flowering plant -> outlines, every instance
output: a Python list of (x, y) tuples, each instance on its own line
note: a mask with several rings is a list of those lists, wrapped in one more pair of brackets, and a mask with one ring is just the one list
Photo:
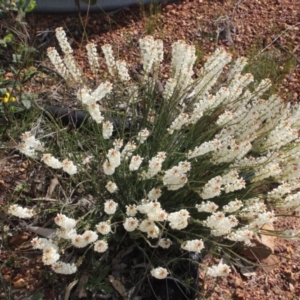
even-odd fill
[[(266, 79), (258, 84), (251, 85), (254, 81), (253, 75), (241, 73), (248, 60), (241, 58), (231, 65), (230, 71), (224, 71), (224, 67), (231, 63), (231, 55), (219, 48), (207, 60), (200, 72), (195, 75), (193, 67), (196, 60), (195, 48), (179, 40), (172, 45), (171, 75), (165, 82), (160, 83), (160, 66), (163, 60), (163, 42), (147, 36), (139, 41), (143, 66), (138, 81), (133, 80), (125, 61), (116, 60), (111, 45), (101, 46), (108, 72), (106, 81), (94, 86), (87, 80), (73, 56), (73, 51), (62, 28), (56, 28), (56, 36), (64, 54), (63, 59), (54, 48), (48, 48), (48, 56), (56, 69), (69, 85), (76, 82), (76, 98), (93, 120), (94, 126), (75, 132), (75, 139), (58, 132), (59, 138), (73, 140), (55, 147), (48, 140), (48, 147), (56, 150), (55, 157), (45, 148), (46, 140), (43, 144), (29, 132), (24, 133), (18, 149), (27, 156), (40, 160), (54, 172), (70, 175), (70, 181), (81, 186), (79, 193), (92, 196), (89, 211), (84, 214), (77, 206), (63, 204), (54, 219), (57, 226), (56, 237), (52, 240), (36, 238), (32, 241), (34, 248), (43, 250), (43, 262), (58, 273), (70, 274), (76, 271), (83, 259), (70, 263), (63, 262), (63, 250), (69, 247), (93, 249), (95, 253), (108, 253), (113, 256), (117, 247), (134, 243), (148, 258), (151, 253), (145, 273), (159, 279), (178, 276), (172, 262), (172, 251), (176, 257), (188, 252), (195, 253), (208, 252), (220, 255), (227, 252), (233, 255), (235, 245), (250, 245), (255, 234), (264, 233), (264, 225), (271, 225), (276, 220), (275, 209), (298, 210), (300, 203), (300, 193), (296, 192), (300, 185), (299, 161), (300, 145), (298, 136), (300, 105), (290, 106), (275, 95), (263, 100), (264, 93), (270, 86), (270, 80)], [(95, 76), (101, 75), (100, 60), (94, 43), (86, 45), (89, 65)], [(201, 265), (208, 276), (227, 276), (230, 272), (230, 266), (222, 262), (211, 267)], [(9, 209), (10, 213), (20, 217), (30, 215), (27, 211), (20, 213), (20, 207), (14, 206)], [(89, 138), (84, 144), (81, 139), (88, 134)]]

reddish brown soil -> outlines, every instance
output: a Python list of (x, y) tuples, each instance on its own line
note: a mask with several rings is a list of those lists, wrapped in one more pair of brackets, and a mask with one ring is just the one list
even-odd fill
[[(284, 0), (262, 0), (230, 1), (186, 0), (171, 4), (163, 5), (161, 10), (156, 14), (149, 12), (149, 7), (142, 9), (138, 6), (127, 8), (115, 13), (105, 14), (92, 14), (88, 16), (81, 16), (88, 37), (100, 46), (106, 43), (111, 43), (118, 52), (119, 57), (128, 61), (139, 62), (138, 39), (144, 36), (146, 32), (164, 40), (166, 52), (170, 50), (171, 42), (181, 39), (197, 44), (201, 53), (199, 69), (204, 60), (218, 45), (226, 48), (236, 56), (247, 55), (254, 49), (280, 57), (293, 57), (297, 62), (295, 67), (285, 76), (283, 82), (276, 88), (287, 101), (298, 101), (300, 93), (300, 12), (298, 1)], [(259, 300), (300, 299), (300, 242), (288, 241), (277, 239), (275, 243), (275, 253), (263, 262), (264, 267), (256, 268), (254, 276), (245, 277), (237, 266), (229, 277), (218, 280), (207, 280), (200, 276), (200, 287), (203, 299), (220, 300), (233, 299), (246, 300)], [(61, 299), (61, 291), (53, 291), (44, 280), (46, 271), (40, 262), (39, 254), (34, 253), (30, 246), (31, 233), (24, 232), (20, 225), (11, 222), (0, 212), (0, 219), (14, 231), (13, 236), (7, 239), (7, 243), (0, 254), (0, 262), (1, 272), (6, 283), (12, 286), (13, 293), (11, 299), (24, 299), (38, 289), (44, 294), (44, 299)], [(79, 17), (75, 15), (31, 15), (27, 17), (30, 35), (35, 38), (41, 52), (51, 45), (56, 45), (53, 32), (56, 27), (64, 27), (73, 43), (77, 58), (85, 65), (86, 59), (84, 46), (86, 42)], [(16, 186), (23, 182), (33, 180), (32, 174), (38, 175), (38, 170), (27, 161), (23, 161), (9, 150), (0, 150), (0, 206), (13, 194)], [(293, 228), (300, 229), (300, 222), (295, 218), (280, 218), (275, 225), (277, 229)], [(228, 21), (222, 24), (221, 19), (227, 17)], [(40, 34), (47, 32), (44, 40)], [(217, 32), (223, 29), (220, 33), (217, 39)], [(278, 64), (282, 63), (278, 58)], [(7, 260), (11, 261), (8, 265)]]

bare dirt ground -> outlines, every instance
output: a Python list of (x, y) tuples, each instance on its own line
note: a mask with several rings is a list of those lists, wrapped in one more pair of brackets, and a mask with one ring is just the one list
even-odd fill
[[(199, 57), (199, 69), (206, 58), (218, 46), (224, 47), (237, 57), (250, 55), (253, 51), (267, 53), (271, 59), (278, 58), (278, 64), (284, 64), (278, 57), (295, 58), (296, 64), (288, 74), (284, 76), (282, 83), (277, 85), (276, 89), (286, 101), (295, 102), (300, 101), (300, 9), (298, 1), (288, 0), (266, 0), (224, 1), (186, 0), (171, 4), (167, 4), (157, 11), (153, 8), (136, 6), (107, 14), (92, 14), (88, 16), (82, 15), (82, 20), (76, 15), (27, 15), (28, 29), (41, 53), (49, 46), (57, 46), (53, 32), (56, 27), (64, 27), (72, 41), (76, 56), (85, 65), (86, 61), (85, 48), (85, 34), (100, 46), (106, 43), (112, 44), (114, 49), (118, 49), (119, 57), (128, 61), (139, 62), (138, 39), (148, 33), (164, 40), (165, 49), (169, 52), (172, 42), (183, 39), (197, 45)], [(274, 253), (262, 262), (264, 267), (256, 268), (254, 273), (247, 276), (237, 266), (229, 277), (218, 280), (207, 280), (200, 275), (200, 289), (202, 293), (202, 299), (218, 300), (235, 299), (241, 300), (290, 299), (300, 299), (300, 242), (275, 239)], [(9, 251), (1, 250), (0, 255), (0, 269), (6, 284), (11, 285), (13, 290), (12, 299), (28, 299), (32, 292), (39, 290), (45, 299), (62, 299), (61, 291), (55, 290), (50, 277), (44, 276), (47, 272), (43, 266), (37, 253), (31, 250), (30, 241), (35, 235), (23, 230), (20, 225), (13, 223), (1, 212), (0, 217), (5, 224), (15, 229), (15, 234), (7, 239)], [(8, 150), (0, 149), (0, 207), (14, 192), (16, 187), (25, 182), (31, 182), (30, 186), (37, 186), (42, 183), (31, 175), (39, 176), (39, 168)], [(300, 221), (295, 214), (294, 218), (280, 217), (275, 225), (277, 229), (295, 228), (300, 229)], [(33, 81), (31, 88), (38, 90), (43, 88), (38, 81)], [(54, 98), (46, 100), (54, 104), (61, 100)], [(28, 195), (40, 192), (29, 190)], [(83, 32), (81, 21), (86, 25)], [(12, 260), (13, 264), (3, 263)]]

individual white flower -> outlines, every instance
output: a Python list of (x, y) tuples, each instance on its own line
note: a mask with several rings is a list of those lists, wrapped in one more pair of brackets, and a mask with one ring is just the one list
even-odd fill
[(50, 265), (56, 262), (60, 257), (60, 256), (57, 251), (57, 247), (54, 247), (54, 245), (48, 245), (43, 248), (43, 253), (42, 260), (45, 265)]
[(31, 242), (33, 249), (43, 249), (47, 246), (49, 246), (53, 245), (51, 240), (44, 238), (42, 238), (36, 237), (32, 239)]
[(23, 154), (27, 156), (27, 157), (36, 158), (37, 158), (36, 152), (35, 149), (29, 146), (24, 142), (20, 143), (19, 143), (16, 148)]
[(113, 143), (114, 147), (116, 150), (120, 150), (123, 146), (123, 139), (115, 139)]
[(200, 195), (202, 199), (209, 199), (220, 195), (221, 193), (222, 187), (221, 189), (222, 183), (222, 177), (220, 176), (216, 176), (208, 181), (204, 186), (202, 192), (198, 195)]
[(208, 268), (206, 272), (207, 275), (212, 277), (227, 276), (231, 271), (230, 267), (226, 264), (219, 263), (219, 264)]
[(96, 227), (97, 231), (103, 235), (106, 235), (110, 233), (111, 231), (111, 227), (109, 222), (100, 222), (100, 223), (96, 225)]
[(24, 132), (21, 136), (22, 141), (29, 147), (33, 148), (35, 150), (40, 151), (44, 151), (44, 144), (37, 139), (36, 139), (34, 135), (30, 134), (32, 133), (28, 131), (26, 132)]
[(75, 227), (77, 222), (76, 221), (75, 219), (70, 218), (63, 214), (57, 214), (57, 215), (54, 219), (54, 220), (57, 225), (66, 229), (71, 229)]
[(118, 189), (117, 185), (113, 182), (111, 181), (110, 181), (105, 185), (107, 186), (105, 186), (107, 190), (111, 193), (115, 193)]
[(146, 219), (142, 221), (139, 226), (139, 230), (143, 231), (141, 232), (146, 232), (150, 229), (154, 227), (155, 225), (154, 221), (147, 219)]
[(119, 150), (114, 149), (110, 149), (109, 151), (108, 149), (107, 157), (109, 161), (114, 168), (116, 168), (120, 165), (121, 161), (121, 152), (120, 154)]
[(88, 244), (87, 240), (81, 235), (77, 235), (79, 234), (72, 236), (72, 240), (71, 240), (73, 245), (78, 248), (83, 248), (87, 246)]
[(44, 161), (45, 164), (54, 169), (58, 169), (62, 168), (62, 163), (56, 158), (50, 154), (46, 153), (48, 154), (43, 154), (42, 159), (40, 160)]
[(197, 204), (195, 207), (197, 208), (198, 212), (207, 212), (211, 213), (216, 211), (218, 209), (218, 205), (213, 202), (209, 201), (205, 201), (207, 202), (202, 202), (201, 204)]
[(194, 239), (196, 240), (192, 240), (186, 241), (183, 245), (182, 243), (181, 248), (190, 252), (195, 252), (200, 253), (203, 248), (204, 248), (204, 244), (202, 240), (200, 239)]
[(103, 171), (106, 175), (110, 175), (114, 174), (115, 170), (115, 168), (113, 164), (108, 160), (106, 160), (103, 165)]
[(159, 241), (158, 245), (162, 248), (167, 249), (173, 244), (171, 240), (167, 238), (161, 238)]
[(145, 129), (141, 130), (138, 134), (137, 139), (141, 144), (144, 143), (147, 139), (150, 133), (147, 129)]
[(168, 275), (169, 274), (167, 270), (165, 268), (159, 267), (154, 269), (150, 271), (151, 275), (157, 279), (165, 279)]
[(147, 213), (148, 219), (158, 222), (162, 222), (167, 220), (168, 218), (168, 214), (165, 210), (158, 208), (160, 209), (153, 209), (149, 212)]
[(170, 133), (168, 134), (173, 134), (175, 130), (179, 131), (182, 127), (183, 126), (189, 122), (189, 115), (185, 113), (181, 113), (172, 123), (170, 127), (166, 130)]
[(113, 214), (115, 213), (118, 206), (118, 204), (112, 200), (107, 200), (104, 205), (104, 211), (108, 214)]
[(131, 217), (134, 217), (137, 213), (137, 208), (135, 204), (130, 205), (126, 206), (126, 214)]
[(226, 237), (230, 240), (240, 242), (244, 242), (246, 245), (249, 244), (254, 235), (254, 232), (248, 229), (244, 229), (242, 228), (237, 230), (234, 232), (232, 232)]
[(132, 156), (131, 161), (129, 165), (129, 169), (130, 171), (134, 171), (138, 170), (143, 160), (143, 158), (138, 155), (134, 156)]
[(171, 228), (174, 229), (180, 230), (186, 228), (188, 225), (188, 219), (189, 215), (187, 211), (185, 210), (181, 210), (181, 211), (170, 213), (168, 216), (168, 220)]
[(109, 121), (104, 121), (102, 124), (102, 134), (104, 139), (108, 139), (112, 136), (113, 130), (113, 123)]
[(29, 219), (27, 218), (32, 218), (35, 214), (33, 209), (24, 208), (16, 204), (12, 205), (11, 205), (8, 210), (8, 213), (18, 217), (20, 218)]
[(154, 176), (161, 171), (162, 165), (162, 161), (156, 157), (154, 157), (148, 162), (149, 166), (147, 174), (147, 178), (150, 178)]
[(91, 110), (98, 108), (96, 107), (98, 106), (93, 106), (91, 105), (96, 105), (97, 99), (91, 95), (91, 91), (88, 88), (84, 87), (82, 88), (80, 88), (77, 93), (77, 99), (81, 101), (81, 102), (89, 107), (89, 105)]
[(100, 109), (100, 105), (96, 103), (91, 103), (87, 105), (88, 111), (92, 118), (97, 124), (101, 124), (103, 122), (104, 118), (101, 113)]
[(95, 242), (98, 238), (98, 236), (96, 232), (90, 230), (86, 230), (82, 235), (83, 238), (86, 242), (88, 244)]
[(223, 206), (223, 211), (226, 213), (231, 213), (236, 211), (240, 209), (243, 205), (242, 201), (236, 199), (235, 201), (230, 201), (227, 205)]
[(232, 228), (238, 225), (238, 221), (236, 217), (232, 215), (226, 217), (224, 213), (222, 212), (215, 212), (210, 216), (203, 222), (204, 226), (206, 226), (212, 229), (211, 234), (215, 236), (220, 236), (229, 234), (231, 232)]
[(151, 201), (157, 200), (162, 194), (162, 193), (161, 189), (158, 189), (154, 188), (150, 190), (147, 196), (149, 197), (147, 198)]
[(126, 231), (131, 232), (133, 231), (138, 227), (139, 223), (137, 219), (132, 217), (128, 217), (130, 218), (126, 218), (124, 223), (123, 224), (124, 227)]
[(108, 248), (108, 243), (106, 241), (102, 240), (99, 240), (95, 242), (94, 245), (94, 251), (101, 253), (105, 252)]
[(136, 148), (136, 143), (133, 141), (129, 141), (125, 146), (123, 149), (121, 153), (121, 157), (124, 159), (127, 159), (132, 156), (132, 155)]
[(70, 175), (73, 175), (77, 173), (77, 168), (72, 161), (71, 161), (67, 159), (66, 159), (62, 161), (62, 167), (64, 171)]
[(65, 239), (72, 239), (73, 236), (77, 234), (76, 230), (74, 228), (68, 229), (61, 227), (56, 230), (56, 234), (58, 238), (59, 237)]
[(68, 275), (71, 274), (76, 273), (77, 269), (76, 265), (74, 263), (72, 264), (65, 263), (60, 261), (58, 261), (51, 265), (52, 270), (56, 273)]
[(190, 163), (188, 162), (181, 162), (177, 165), (179, 166), (174, 166), (170, 169), (165, 171), (165, 173), (162, 180), (163, 180), (163, 184), (167, 186), (168, 190), (177, 190), (184, 186), (187, 181), (187, 177), (185, 173), (190, 169)]
[(147, 233), (147, 237), (150, 238), (158, 238), (160, 233), (160, 231), (158, 227), (158, 226), (155, 225), (149, 228), (148, 229), (146, 233)]

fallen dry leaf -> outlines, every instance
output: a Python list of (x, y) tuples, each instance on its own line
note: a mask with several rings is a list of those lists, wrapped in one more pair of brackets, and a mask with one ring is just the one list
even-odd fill
[(13, 282), (13, 286), (16, 288), (22, 288), (26, 286), (26, 283), (24, 279), (22, 278), (18, 279), (18, 280)]

